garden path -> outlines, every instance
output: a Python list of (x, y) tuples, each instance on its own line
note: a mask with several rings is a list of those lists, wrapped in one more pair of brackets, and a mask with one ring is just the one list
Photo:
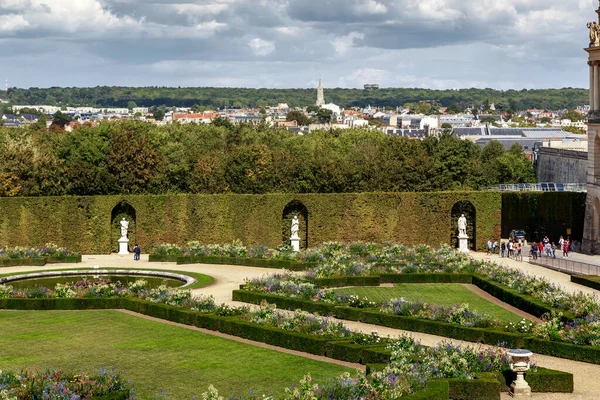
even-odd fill
[[(566, 291), (573, 292), (579, 292), (579, 291), (590, 294), (595, 294), (600, 296), (600, 291), (581, 285), (570, 282), (570, 275), (537, 265), (529, 264), (528, 257), (523, 256), (523, 261), (518, 261), (506, 257), (503, 258), (498, 255), (488, 255), (485, 253), (477, 253), (471, 252), (470, 255), (475, 259), (492, 261), (499, 265), (505, 266), (510, 268), (519, 269), (539, 277), (547, 278), (551, 282), (558, 284), (563, 287)], [(591, 257), (590, 261), (595, 261), (595, 263), (600, 264), (600, 257), (595, 256), (586, 256)], [(584, 256), (579, 254), (576, 256)]]
[[(278, 271), (272, 269), (224, 265), (207, 265), (203, 264), (179, 265), (172, 263), (148, 263), (148, 255), (143, 255), (140, 261), (134, 261), (131, 256), (120, 256), (114, 255), (94, 255), (84, 256), (81, 264), (57, 264), (44, 267), (9, 267), (1, 269), (1, 273), (22, 272), (46, 269), (66, 269), (98, 266), (102, 267), (129, 268), (143, 268), (187, 271), (206, 274), (216, 279), (213, 284), (205, 288), (193, 290), (195, 294), (213, 295), (218, 303), (222, 302), (233, 305), (242, 305), (231, 300), (231, 293), (243, 283), (245, 278), (257, 277)], [(597, 400), (600, 396), (600, 365), (591, 364), (542, 355), (535, 355), (536, 363), (541, 366), (568, 372), (574, 374), (575, 390), (572, 394), (549, 393), (539, 394), (533, 394), (532, 399), (557, 400)], [(561, 284), (566, 290), (575, 291), (581, 290), (587, 293), (600, 293), (595, 290), (571, 283), (568, 275), (526, 263), (472, 252), (473, 257), (480, 259), (488, 259), (510, 267), (523, 269), (538, 276), (543, 276), (554, 282)], [(441, 341), (450, 339), (439, 336), (406, 331), (350, 321), (344, 321), (347, 326), (353, 330), (369, 333), (374, 330), (383, 336), (397, 337), (402, 334), (409, 334), (421, 341), (424, 345), (433, 346)], [(456, 340), (451, 341), (455, 343), (473, 344)], [(503, 394), (502, 399), (509, 399), (508, 394)]]

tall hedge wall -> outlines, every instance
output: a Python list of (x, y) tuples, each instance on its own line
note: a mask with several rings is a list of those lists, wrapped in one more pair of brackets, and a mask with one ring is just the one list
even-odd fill
[(488, 239), (500, 237), (502, 195), (494, 192), (437, 192), (431, 193), (300, 194), (238, 195), (168, 195), (14, 198), (0, 198), (0, 246), (41, 246), (48, 242), (53, 242), (84, 253), (109, 253), (111, 249), (111, 214), (115, 206), (125, 201), (136, 210), (136, 240), (145, 251), (154, 244), (167, 243), (183, 244), (194, 239), (204, 243), (222, 243), (240, 239), (246, 244), (280, 245), (282, 241), (281, 229), (284, 207), (296, 199), (308, 208), (309, 247), (330, 240), (353, 241), (394, 241), (409, 244), (427, 243), (433, 245), (450, 242), (451, 229), (456, 229), (451, 223), (451, 212), (453, 205), (462, 200), (470, 201), (476, 209), (477, 248), (484, 248)]
[(557, 242), (560, 235), (567, 236), (567, 229), (571, 229), (571, 238), (580, 242), (583, 236), (583, 228), (585, 216), (586, 193), (564, 192), (520, 192), (516, 193), (502, 193), (502, 237), (508, 237), (512, 229), (525, 229), (528, 240), (539, 240), (546, 236)]

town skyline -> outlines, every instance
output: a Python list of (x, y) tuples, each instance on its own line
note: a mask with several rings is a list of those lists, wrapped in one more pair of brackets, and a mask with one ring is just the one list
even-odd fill
[(79, 0), (76, 4), (68, 0), (0, 1), (0, 50), (5, 61), (0, 78), (8, 77), (8, 87), (70, 87), (129, 86), (287, 88), (316, 88), (320, 78), (326, 88), (362, 88), (364, 84), (376, 83), (389, 88), (413, 87), (434, 89), (491, 88), (500, 90), (575, 87), (587, 88), (585, 53), (587, 38), (586, 24), (598, 5), (596, 0), (578, 0), (575, 4), (558, 0), (457, 1), (353, 0), (302, 1), (298, 0), (190, 0), (144, 2), (140, 0)]

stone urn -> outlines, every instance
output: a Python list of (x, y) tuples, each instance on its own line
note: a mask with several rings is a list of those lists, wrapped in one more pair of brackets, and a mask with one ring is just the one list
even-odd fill
[(531, 388), (525, 380), (524, 377), (524, 373), (530, 369), (531, 365), (531, 358), (533, 354), (531, 351), (523, 349), (510, 349), (507, 354), (511, 358), (510, 367), (512, 371), (516, 372), (517, 376), (515, 381), (511, 385), (511, 395), (514, 397), (531, 397)]

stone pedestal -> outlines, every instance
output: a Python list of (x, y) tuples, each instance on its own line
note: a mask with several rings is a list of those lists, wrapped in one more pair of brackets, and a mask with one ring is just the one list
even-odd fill
[(531, 388), (525, 380), (524, 377), (524, 373), (530, 369), (530, 359), (533, 353), (528, 350), (520, 349), (513, 349), (508, 352), (508, 355), (512, 358), (512, 362), (510, 364), (511, 369), (517, 373), (516, 380), (511, 385), (511, 389), (510, 393), (512, 397), (525, 398), (531, 398)]
[(295, 252), (299, 252), (300, 250), (300, 238), (298, 237), (291, 237), (290, 239), (292, 248)]
[(469, 253), (468, 239), (468, 235), (464, 234), (459, 234), (458, 237), (459, 244), (458, 248), (459, 252), (465, 253)]
[(129, 255), (128, 247), (129, 239), (124, 237), (122, 237), (118, 240), (119, 246), (119, 250), (118, 254), (121, 255)]

